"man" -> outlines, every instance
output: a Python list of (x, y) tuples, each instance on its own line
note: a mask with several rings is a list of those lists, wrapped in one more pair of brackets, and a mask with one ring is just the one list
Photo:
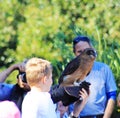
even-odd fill
[[(25, 61), (22, 61), (24, 62), (18, 64), (14, 64), (9, 67), (5, 70), (0, 73), (0, 101), (9, 100), (9, 101), (13, 101), (18, 106), (19, 110), (21, 110), (21, 106), (23, 98), (24, 98), (24, 94), (26, 94), (26, 92), (30, 90), (30, 89), (27, 83), (23, 82), (22, 81), (23, 78), (21, 74), (24, 72), (25, 72), (25, 65), (27, 61), (26, 59)], [(8, 76), (14, 72), (14, 71), (18, 71), (20, 75), (19, 74), (18, 79), (15, 80), (17, 80), (17, 84), (10, 84), (4, 83)]]
[[(87, 102), (85, 106), (81, 112), (80, 114), (80, 118), (110, 118), (113, 111), (116, 98), (116, 91), (117, 89), (113, 74), (112, 73), (112, 72), (108, 65), (104, 64), (105, 63), (97, 62), (95, 61), (92, 68), (90, 72), (85, 79), (86, 81), (91, 83), (90, 90), (90, 95)], [(76, 56), (77, 56), (82, 53), (81, 52), (87, 48), (91, 48), (92, 46), (89, 38), (85, 36), (77, 36), (73, 41), (73, 51)]]

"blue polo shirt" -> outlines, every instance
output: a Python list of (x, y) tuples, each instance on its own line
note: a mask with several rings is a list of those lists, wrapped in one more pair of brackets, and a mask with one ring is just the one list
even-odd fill
[(7, 100), (9, 100), (10, 94), (14, 85), (13, 84), (1, 83), (0, 84), (0, 101)]
[(105, 108), (106, 108), (107, 100), (110, 98), (114, 100), (116, 99), (113, 97), (109, 97), (113, 94), (108, 94), (110, 93), (114, 93), (115, 91), (115, 94), (117, 89), (114, 77), (111, 70), (108, 65), (105, 64), (100, 62), (94, 62), (94, 64), (91, 71), (87, 77), (85, 79), (86, 81), (91, 83), (90, 88), (90, 95), (86, 104), (82, 111), (81, 110), (80, 116), (86, 116), (91, 115), (104, 114)]

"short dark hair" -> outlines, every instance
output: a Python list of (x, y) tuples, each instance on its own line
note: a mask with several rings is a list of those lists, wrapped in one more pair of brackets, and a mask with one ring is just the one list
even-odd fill
[(73, 51), (75, 54), (75, 46), (78, 42), (82, 41), (87, 42), (91, 47), (92, 45), (90, 39), (86, 36), (81, 36), (79, 35), (73, 39)]

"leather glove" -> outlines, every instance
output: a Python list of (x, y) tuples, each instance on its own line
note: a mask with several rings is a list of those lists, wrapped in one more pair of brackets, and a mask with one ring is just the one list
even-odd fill
[(64, 106), (68, 106), (68, 105), (73, 103), (78, 100), (82, 100), (81, 101), (83, 100), (79, 98), (81, 98), (79, 95), (79, 91), (82, 90), (83, 87), (87, 92), (89, 95), (89, 89), (90, 83), (85, 81), (82, 82), (78, 85), (80, 86), (71, 86), (63, 87), (59, 87), (59, 85), (54, 86), (50, 92), (51, 96), (52, 99), (54, 103), (57, 103), (58, 101), (62, 101)]

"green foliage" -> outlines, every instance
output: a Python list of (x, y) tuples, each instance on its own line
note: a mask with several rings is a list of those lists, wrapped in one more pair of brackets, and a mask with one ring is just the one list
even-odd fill
[(66, 37), (64, 33), (62, 32), (58, 32), (55, 36), (53, 42), (53, 50), (56, 50), (57, 53), (56, 58), (60, 57), (59, 58), (59, 60), (55, 59), (53, 59), (51, 60), (53, 65), (53, 77), (56, 84), (58, 81), (59, 76), (60, 78), (61, 73), (64, 69), (66, 64), (73, 58), (73, 54), (71, 50), (72, 49), (70, 45), (68, 45), (65, 41)]
[[(120, 4), (119, 0), (96, 0), (98, 1), (90, 0), (34, 0), (36, 1), (28, 0), (0, 0), (0, 22), (1, 20), (0, 27), (0, 61), (1, 71), (9, 66), (14, 63), (22, 62), (26, 58), (30, 58), (35, 56), (39, 57), (44, 58), (52, 62), (53, 66), (53, 73), (54, 83), (57, 83), (59, 77), (66, 64), (71, 60), (74, 56), (72, 52), (72, 39), (78, 34), (82, 35), (86, 35), (90, 37), (94, 46), (98, 53), (97, 61), (102, 61), (108, 64), (111, 68), (115, 76), (116, 81), (118, 85), (120, 77), (120, 66), (119, 68), (120, 61), (119, 56), (120, 58), (120, 32), (119, 34), (120, 26)], [(12, 83), (16, 82), (15, 78), (17, 73), (11, 75), (8, 79)]]

